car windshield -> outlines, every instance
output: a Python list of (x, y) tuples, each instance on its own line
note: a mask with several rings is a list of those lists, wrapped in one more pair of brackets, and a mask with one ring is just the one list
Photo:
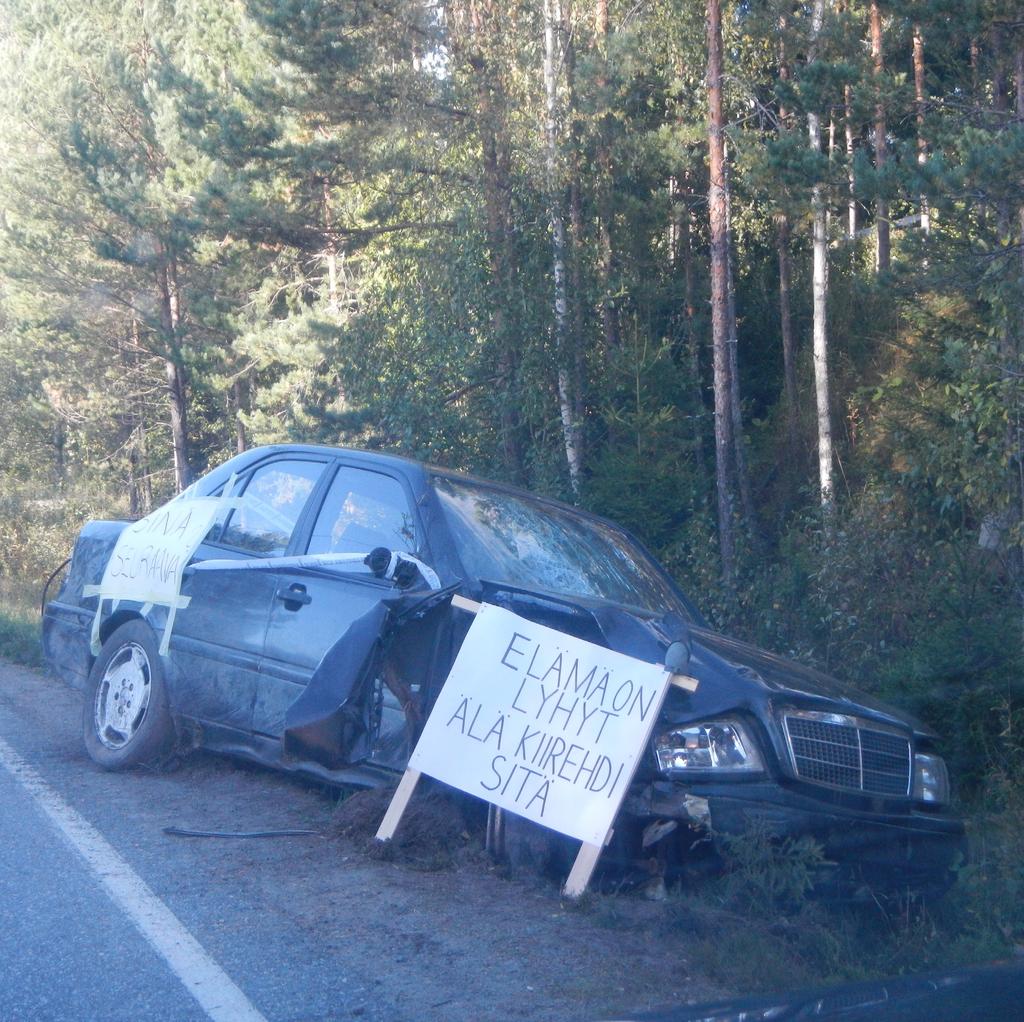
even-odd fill
[(607, 524), (577, 515), (568, 509), (507, 492), (444, 477), (434, 477), (434, 485), (465, 570), (473, 577), (571, 596), (594, 597), (663, 614), (669, 610), (692, 620), (692, 615), (654, 562), (624, 533)]

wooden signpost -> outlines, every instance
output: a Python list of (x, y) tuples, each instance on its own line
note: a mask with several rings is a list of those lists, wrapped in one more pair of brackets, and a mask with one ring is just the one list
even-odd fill
[(607, 649), (522, 618), (506, 610), (454, 596), (451, 605), (477, 615), (420, 736), (410, 762), (376, 835), (384, 843), (392, 838), (422, 773), (537, 823), (582, 841), (581, 848), (563, 890), (568, 897), (578, 897), (585, 891), (658, 718), (669, 684), (694, 692), (697, 680)]

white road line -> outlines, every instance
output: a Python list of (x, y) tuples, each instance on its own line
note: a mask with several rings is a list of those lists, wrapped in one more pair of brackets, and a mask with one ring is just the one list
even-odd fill
[(59, 796), (4, 740), (0, 738), (0, 763), (27, 791), (69, 844), (83, 859), (115, 903), (131, 920), (214, 1022), (268, 1022), (176, 917), (93, 826)]

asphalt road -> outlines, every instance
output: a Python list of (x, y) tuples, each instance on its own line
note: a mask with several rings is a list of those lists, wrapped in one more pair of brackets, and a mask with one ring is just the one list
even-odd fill
[[(0, 1022), (139, 1022), (341, 1022), (345, 1020), (401, 1022), (494, 1022), (521, 1019), (549, 1022), (599, 1017), (719, 993), (686, 973), (686, 931), (672, 932), (656, 919), (660, 906), (616, 900), (608, 913), (569, 911), (550, 885), (505, 880), (481, 854), (458, 869), (375, 860), (357, 840), (340, 838), (332, 824), (335, 796), (317, 786), (220, 757), (194, 753), (174, 772), (107, 773), (88, 760), (81, 741), (81, 697), (53, 677), (0, 663)], [(179, 838), (163, 833), (166, 826), (219, 831), (310, 829), (313, 836), (246, 840)]]
[(288, 870), (289, 846), (324, 842), (320, 837), (228, 842), (174, 838), (162, 833), (165, 825), (236, 830), (293, 827), (322, 829), (331, 802), (323, 793), (261, 771), (251, 771), (202, 757), (172, 774), (107, 774), (92, 766), (78, 739), (79, 698), (52, 679), (1, 665), (0, 682), (0, 1022), (63, 1020), (265, 1020), (392, 1019), (416, 1015), (384, 1001), (351, 952), (336, 957), (334, 935), (312, 932), (298, 911), (295, 918), (261, 903), (261, 889), (276, 866)]
[(109, 898), (73, 848), (56, 839), (54, 827), (35, 801), (6, 770), (0, 773), (0, 817), (4, 821), (0, 847), (0, 959), (4, 964), (4, 981), (0, 988), (0, 1018), (5, 1020), (79, 1018), (133, 1019), (154, 1018), (199, 1019), (203, 1017), (192, 997), (128, 917)]

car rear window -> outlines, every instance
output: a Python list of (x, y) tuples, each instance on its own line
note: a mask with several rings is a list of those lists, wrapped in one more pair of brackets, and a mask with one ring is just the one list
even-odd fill
[(281, 460), (262, 465), (255, 470), (246, 482), (238, 505), (227, 516), (225, 522), (216, 522), (206, 541), (265, 556), (281, 556), (286, 551), (296, 524), (315, 485), (325, 468), (325, 462), (300, 460)]

